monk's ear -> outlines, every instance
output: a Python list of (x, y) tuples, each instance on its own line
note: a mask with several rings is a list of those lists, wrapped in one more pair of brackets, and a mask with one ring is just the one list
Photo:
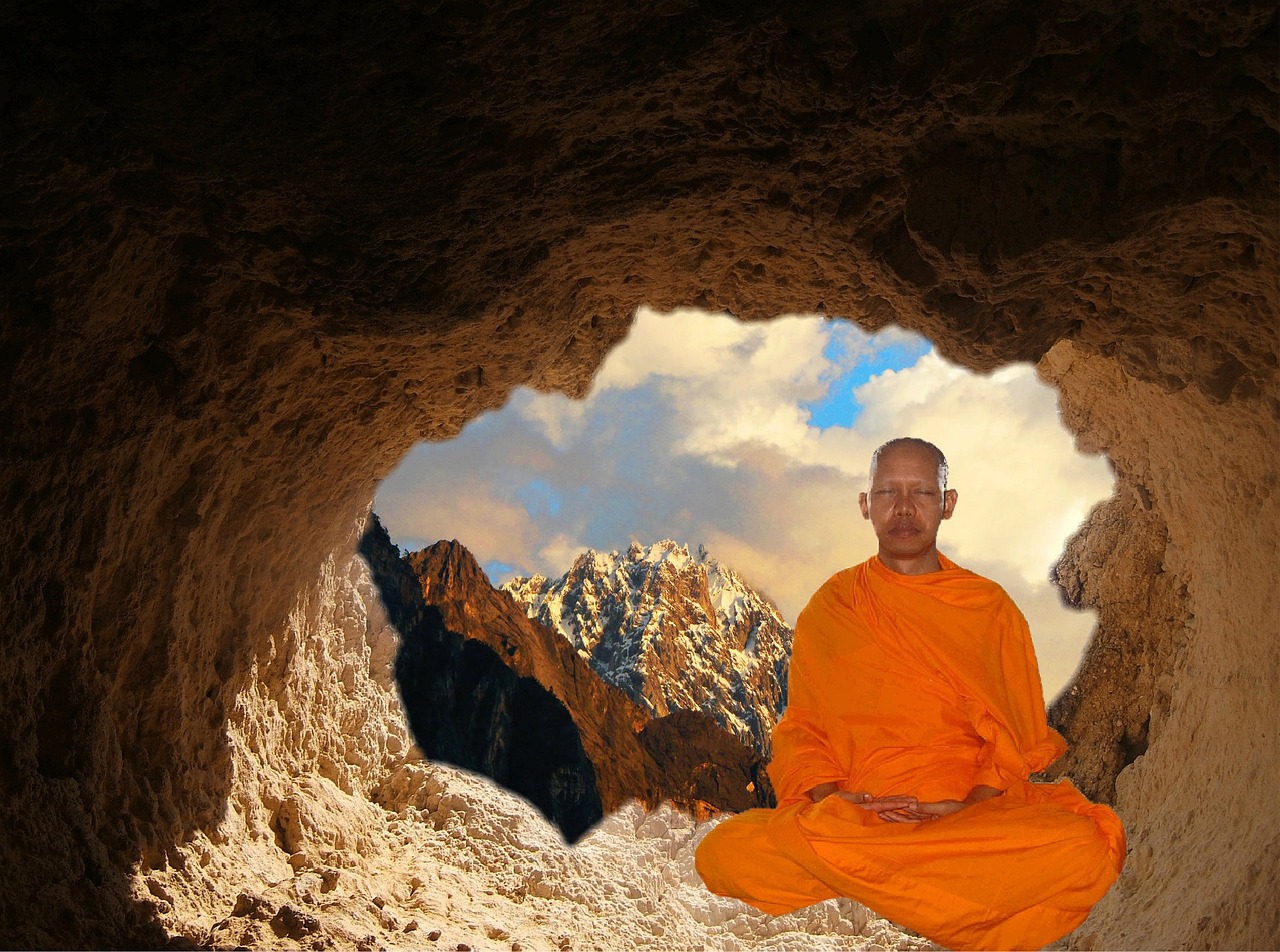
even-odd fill
[(958, 495), (955, 489), (950, 489), (945, 491), (944, 496), (944, 503), (942, 517), (944, 519), (950, 519), (953, 513), (958, 499)]
[(861, 513), (864, 519), (870, 519), (867, 493), (861, 492), (858, 496), (858, 502)]

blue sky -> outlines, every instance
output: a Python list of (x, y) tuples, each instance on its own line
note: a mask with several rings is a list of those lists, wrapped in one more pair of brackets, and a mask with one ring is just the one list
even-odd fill
[(1105, 458), (1081, 456), (1058, 421), (1056, 395), (1024, 364), (981, 377), (945, 362), (924, 339), (894, 327), (870, 336), (849, 322), (794, 315), (752, 324), (690, 310), (666, 314), (641, 309), (629, 337), (607, 357), (583, 401), (518, 389), (503, 408), (473, 421), (455, 441), (416, 446), (380, 487), (374, 506), (394, 540), (406, 551), (454, 537), (469, 547), (496, 583), (516, 574), (561, 575), (586, 547), (608, 551), (670, 538), (693, 547), (700, 543), (775, 601), (789, 622), (827, 576), (874, 553), (876, 540), (855, 507), (872, 449), (895, 435), (929, 438), (947, 452), (961, 503), (939, 538), (947, 555), (1006, 586), (1031, 621), (1050, 696), (1073, 671), (1092, 625), (1091, 617), (1064, 609), (1047, 576), (1066, 539), (1093, 504), (1111, 494), (1112, 480)]
[(834, 426), (851, 427), (863, 408), (856, 398), (856, 389), (887, 370), (901, 370), (915, 365), (933, 347), (926, 338), (918, 337), (904, 337), (886, 342), (884, 346), (870, 350), (860, 349), (847, 331), (849, 325), (832, 323), (826, 327), (828, 340), (823, 353), (839, 370), (824, 397), (802, 405), (810, 414), (810, 423), (821, 430)]

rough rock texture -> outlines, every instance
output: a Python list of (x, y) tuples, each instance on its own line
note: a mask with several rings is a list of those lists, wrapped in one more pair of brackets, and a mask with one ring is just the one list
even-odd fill
[(539, 576), (513, 579), (501, 586), (531, 617), (561, 634), (600, 676), (657, 716), (676, 711), (703, 711), (767, 758), (771, 755), (771, 733), (786, 703), (786, 686), (793, 633), (773, 604), (745, 583), (731, 568), (714, 559), (700, 546), (692, 556), (686, 546), (667, 539), (647, 546), (634, 542), (625, 553), (586, 551), (557, 580)]
[[(276, 647), (289, 668), (242, 703), (229, 739), (237, 776), (245, 778), (217, 823), (149, 860), (132, 880), (135, 907), (151, 916), (153, 944), (182, 948), (455, 949), (678, 948), (737, 949), (743, 944), (790, 950), (931, 947), (849, 901), (829, 902), (778, 920), (705, 891), (693, 867), (693, 850), (709, 827), (665, 804), (652, 811), (632, 800), (607, 818), (571, 849), (531, 805), (478, 776), (422, 760), (409, 748), (391, 671), (401, 646), (382, 606), (382, 588), (352, 546), (360, 532), (324, 562), (316, 585), (298, 602)], [(322, 772), (298, 766), (296, 750), (320, 746)], [(290, 732), (296, 724), (310, 733), (302, 745)], [(309, 722), (301, 713), (318, 709), (325, 717)]]
[[(1280, 905), (1254, 890), (1258, 876), (1271, 881), (1280, 870), (1280, 816), (1269, 810), (1232, 809), (1224, 823), (1210, 822), (1207, 801), (1187, 802), (1187, 790), (1253, 797), (1280, 779), (1274, 748), (1280, 716), (1278, 699), (1280, 604), (1274, 585), (1280, 505), (1277, 417), (1266, 401), (1219, 401), (1195, 387), (1174, 391), (1130, 377), (1115, 363), (1063, 342), (1046, 357), (1040, 368), (1064, 392), (1063, 413), (1087, 452), (1105, 447), (1118, 472), (1118, 497), (1098, 509), (1069, 547), (1062, 564), (1082, 579), (1081, 599), (1100, 608), (1098, 630), (1072, 694), (1070, 689), (1057, 713), (1078, 747), (1071, 769), (1088, 787), (1109, 766), (1130, 765), (1115, 778), (1116, 803), (1130, 836), (1126, 872), (1076, 936), (1080, 947), (1224, 947), (1232, 944), (1265, 947), (1280, 938)], [(1156, 924), (1141, 910), (1164, 907), (1172, 891), (1182, 903), (1175, 920)], [(1133, 420), (1160, 420), (1162, 424), (1135, 430)]]
[[(1277, 13), (1274, 3), (1088, 0), (1033, 6), (989, 0), (940, 4), (387, 4), (358, 13), (349, 5), (8, 4), (0, 15), (0, 280), (1, 586), (7, 623), (0, 677), (0, 918), (8, 945), (93, 946), (151, 943), (178, 915), (227, 917), (237, 902), (197, 868), (278, 883), (292, 874), (271, 819), (338, 802), (358, 814), (400, 734), (342, 684), (346, 652), (301, 650), (290, 615), (318, 600), (376, 483), (418, 438), (445, 438), (520, 382), (579, 394), (638, 304), (722, 306), (747, 319), (817, 309), (877, 328), (892, 320), (931, 336), (948, 357), (982, 371), (1012, 360), (1038, 360), (1082, 446), (1109, 454), (1120, 477), (1120, 498), (1096, 513), (1068, 554), (1063, 580), (1101, 612), (1100, 636), (1064, 721), (1077, 735), (1076, 767), (1091, 785), (1146, 744), (1114, 782), (1133, 846), (1124, 876), (1076, 937), (1081, 947), (1267, 947), (1279, 937), (1280, 812), (1264, 808), (1280, 785), (1274, 726), (1280, 722), (1280, 594), (1274, 586), (1280, 345), (1277, 341)], [(333, 725), (374, 713), (349, 739)], [(314, 852), (351, 852), (326, 833)]]
[[(605, 682), (560, 634), (526, 617), (507, 593), (494, 588), (470, 552), (456, 541), (443, 541), (402, 558), (376, 521), (362, 541), (361, 552), (374, 567), (379, 587), (393, 592), (385, 601), (403, 640), (395, 671), (413, 732), (426, 755), (481, 772), (531, 800), (573, 841), (604, 815), (635, 799), (653, 808), (665, 800), (699, 818), (776, 804), (761, 757), (700, 712), (655, 718), (619, 689)], [(417, 592), (404, 592), (416, 582)]]
[[(1050, 709), (1049, 722), (1074, 742), (1068, 753), (1045, 772), (1048, 779), (1068, 776), (1091, 797), (1114, 805), (1116, 780), (1122, 770), (1148, 750), (1153, 717), (1159, 726), (1171, 704), (1172, 670), (1190, 635), (1192, 618), (1187, 617), (1187, 584), (1164, 563), (1170, 534), (1139, 485), (1121, 474), (1115, 496), (1092, 513), (1088, 532), (1075, 536), (1054, 571), (1058, 583), (1070, 604), (1098, 609), (1100, 620), (1078, 676)], [(1123, 556), (1105, 577), (1095, 571), (1113, 553)]]

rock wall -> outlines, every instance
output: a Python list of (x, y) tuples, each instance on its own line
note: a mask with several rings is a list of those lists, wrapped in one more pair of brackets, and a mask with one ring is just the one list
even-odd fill
[[(1062, 390), (1064, 418), (1084, 446), (1109, 453), (1121, 487), (1070, 547), (1061, 574), (1072, 596), (1100, 606), (1100, 634), (1067, 712), (1082, 782), (1114, 791), (1134, 844), (1124, 877), (1077, 936), (1080, 946), (1269, 946), (1280, 936), (1280, 914), (1270, 893), (1280, 853), (1270, 801), (1277, 786), (1276, 513), (1277, 377), (1277, 15), (1273, 4), (1073, 2), (1035, 10), (988, 0), (943, 5), (614, 4), (387, 5), (357, 16), (348, 5), (9, 5), (0, 16), (0, 299), (2, 588), (8, 625), (0, 671), (0, 914), (6, 945), (154, 945), (174, 910), (236, 905), (196, 875), (148, 883), (207, 851), (209, 867), (284, 875), (291, 855), (339, 854), (342, 817), (369, 811), (374, 779), (394, 761), (390, 708), (358, 727), (357, 645), (330, 650), (289, 633), (346, 571), (349, 534), (381, 479), (416, 440), (446, 438), (521, 383), (579, 394), (639, 304), (720, 306), (748, 319), (819, 310), (877, 328), (892, 320), (930, 335), (947, 356), (978, 370), (1030, 359)], [(328, 816), (313, 848), (293, 836), (311, 808)]]
[[(1280, 820), (1273, 811), (1242, 809), (1221, 823), (1210, 820), (1218, 793), (1235, 790), (1250, 798), (1280, 779), (1280, 763), (1270, 752), (1280, 720), (1280, 655), (1274, 640), (1280, 625), (1280, 597), (1274, 589), (1280, 504), (1276, 417), (1264, 403), (1222, 403), (1191, 387), (1173, 392), (1129, 377), (1115, 364), (1062, 343), (1041, 362), (1041, 372), (1062, 389), (1064, 418), (1089, 452), (1105, 446), (1118, 472), (1118, 496), (1095, 511), (1062, 560), (1083, 580), (1082, 601), (1099, 607), (1099, 630), (1065, 706), (1076, 708), (1064, 725), (1081, 750), (1074, 759), (1086, 786), (1100, 765), (1118, 772), (1115, 802), (1128, 828), (1129, 856), (1121, 879), (1077, 934), (1080, 947), (1224, 947), (1231, 944), (1265, 946), (1280, 938), (1280, 908), (1262, 885), (1280, 871)], [(1152, 937), (1152, 920), (1134, 911), (1151, 905), (1178, 913)], [(1161, 420), (1165, 425), (1135, 429), (1133, 419)]]
[[(281, 629), (258, 647), (243, 691), (228, 716), (225, 737), (231, 791), (222, 807), (203, 827), (144, 856), (131, 883), (134, 907), (148, 924), (196, 945), (297, 947), (298, 942), (353, 945), (369, 937), (402, 932), (413, 912), (396, 919), (396, 906), (372, 906), (372, 897), (406, 890), (411, 876), (391, 866), (388, 852), (396, 845), (396, 813), (415, 803), (428, 815), (438, 813), (444, 779), (411, 763), (418, 759), (396, 691), (393, 667), (399, 644), (367, 566), (353, 554), (364, 520), (354, 523), (342, 543), (319, 566), (316, 581), (301, 592)], [(341, 902), (344, 916), (324, 915), (324, 907)], [(86, 929), (83, 944), (93, 944)]]

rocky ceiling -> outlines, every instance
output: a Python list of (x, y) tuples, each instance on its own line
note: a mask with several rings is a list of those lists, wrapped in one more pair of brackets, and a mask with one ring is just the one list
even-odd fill
[[(640, 303), (724, 308), (746, 320), (814, 310), (877, 328), (894, 321), (927, 334), (949, 358), (979, 370), (1026, 359), (1061, 390), (1064, 417), (1083, 447), (1110, 455), (1119, 487), (1071, 545), (1058, 570), (1067, 597), (1100, 609), (1100, 631), (1075, 688), (1055, 715), (1077, 744), (1069, 769), (1082, 785), (1114, 799), (1131, 835), (1127, 873), (1074, 939), (1079, 947), (1252, 947), (1279, 940), (1280, 813), (1269, 807), (1279, 786), (1280, 608), (1275, 584), (1280, 386), (1277, 371), (1277, 25), (1275, 4), (1069, 0), (1051, 3), (403, 3), (380, 4), (11, 3), (1, 16), (0, 269), (5, 640), (0, 751), (2, 921), (7, 945), (104, 945), (164, 941), (154, 908), (130, 891), (133, 869), (159, 867), (251, 785), (227, 738), (249, 703), (289, 666), (278, 635), (385, 475), (416, 440), (446, 438), (521, 383), (579, 394)], [(304, 729), (274, 742), (294, 773), (321, 770)], [(296, 718), (319, 716), (295, 698)]]

